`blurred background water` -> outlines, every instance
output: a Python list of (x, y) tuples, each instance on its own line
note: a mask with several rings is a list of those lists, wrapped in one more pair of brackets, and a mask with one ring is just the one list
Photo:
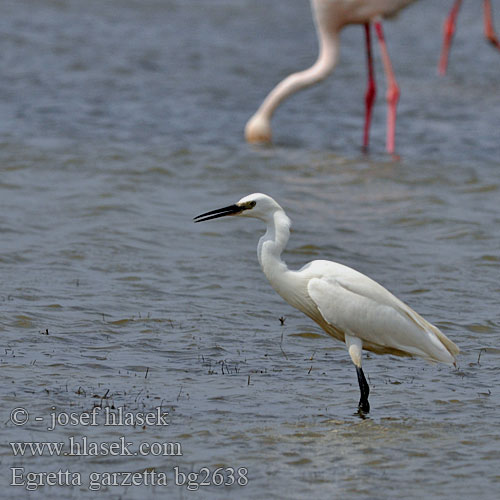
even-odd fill
[[(333, 76), (322, 84), (294, 96), (280, 107), (273, 122), (275, 145), (265, 148), (248, 147), (243, 140), (243, 126), (273, 85), (290, 72), (307, 67), (316, 58), (316, 38), (307, 0), (86, 0), (3, 0), (0, 19), (0, 261), (1, 415), (0, 475), (8, 498), (164, 498), (357, 498), (497, 498), (500, 481), (499, 352), (500, 185), (499, 124), (500, 56), (483, 40), (480, 2), (463, 2), (447, 78), (436, 77), (442, 23), (451, 3), (421, 0), (384, 27), (402, 95), (398, 111), (397, 160), (385, 155), (385, 84), (377, 49), (378, 97), (374, 115), (370, 155), (360, 153), (365, 77), (364, 34), (358, 25), (342, 32), (341, 60)], [(286, 259), (292, 269), (318, 257), (339, 261), (370, 275), (438, 326), (462, 348), (458, 369), (388, 356), (368, 355), (364, 365), (371, 387), (372, 412), (366, 421), (354, 415), (359, 395), (355, 372), (343, 345), (325, 336), (312, 322), (283, 302), (273, 291), (260, 271), (255, 252), (262, 226), (254, 220), (223, 220), (194, 226), (192, 216), (231, 203), (256, 190), (274, 196), (294, 221)], [(180, 442), (183, 456), (13, 456), (9, 441), (67, 441), (70, 435), (95, 441)], [(50, 412), (89, 412), (96, 405), (148, 412), (159, 406), (169, 413), (169, 427), (60, 427), (47, 431)], [(202, 487), (195, 493), (173, 483), (173, 466), (187, 471), (221, 467), (248, 468), (248, 486)], [(146, 470), (165, 471), (169, 486), (102, 487), (99, 493), (88, 490), (89, 473)], [(23, 467), (26, 472), (69, 470), (81, 472), (82, 487), (43, 486), (33, 493), (12, 485), (11, 467)], [(27, 408), (31, 417), (25, 426), (13, 426), (8, 415), (15, 407)]]

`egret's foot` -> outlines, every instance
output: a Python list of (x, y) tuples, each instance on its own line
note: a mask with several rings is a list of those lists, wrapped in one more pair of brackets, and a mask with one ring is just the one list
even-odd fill
[(369, 393), (369, 386), (364, 375), (363, 371), (361, 367), (356, 366), (358, 381), (360, 389), (361, 397), (358, 406), (358, 412), (365, 414), (368, 414), (370, 410), (370, 407), (368, 399)]
[(358, 407), (358, 413), (361, 414), (365, 415), (369, 413), (370, 409), (370, 405), (368, 401), (368, 399), (363, 400), (362, 398), (359, 402)]

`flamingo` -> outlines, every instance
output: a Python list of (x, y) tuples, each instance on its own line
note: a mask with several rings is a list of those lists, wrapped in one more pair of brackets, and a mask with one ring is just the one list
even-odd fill
[[(438, 69), (440, 75), (446, 75), (449, 53), (453, 36), (456, 28), (456, 20), (463, 0), (455, 0), (448, 16), (445, 21), (443, 29), (444, 33), (443, 45), (439, 62)], [(484, 20), (484, 34), (487, 40), (500, 51), (500, 41), (496, 35), (494, 28), (491, 4), (491, 0), (483, 0)]]
[(319, 54), (317, 60), (310, 68), (290, 75), (278, 84), (268, 95), (255, 113), (246, 124), (245, 131), (246, 140), (251, 143), (270, 143), (272, 138), (271, 121), (273, 113), (281, 102), (290, 95), (306, 87), (313, 85), (326, 78), (333, 70), (338, 60), (340, 43), (339, 39), (340, 31), (346, 26), (352, 24), (364, 24), (368, 71), (368, 83), (365, 96), (365, 117), (363, 137), (363, 149), (367, 149), (369, 141), (369, 132), (373, 105), (376, 93), (371, 46), (370, 26), (373, 22), (380, 47), (387, 84), (387, 102), (388, 106), (386, 148), (389, 153), (394, 153), (395, 145), (396, 110), (400, 92), (392, 67), (385, 40), (381, 22), (381, 18), (391, 17), (416, 0), (310, 0), (319, 44)]

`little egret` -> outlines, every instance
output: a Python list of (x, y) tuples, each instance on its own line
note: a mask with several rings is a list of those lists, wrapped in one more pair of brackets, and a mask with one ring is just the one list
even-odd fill
[(395, 144), (396, 110), (400, 92), (394, 74), (386, 46), (380, 18), (392, 16), (416, 0), (310, 0), (319, 43), (319, 54), (315, 63), (308, 69), (289, 75), (270, 92), (253, 116), (248, 121), (245, 128), (245, 139), (251, 143), (270, 143), (272, 138), (271, 125), (272, 115), (281, 102), (292, 94), (302, 89), (315, 84), (326, 78), (333, 70), (338, 60), (340, 44), (339, 36), (342, 29), (351, 24), (363, 24), (365, 28), (368, 71), (368, 84), (365, 96), (365, 118), (363, 148), (367, 149), (372, 110), (376, 92), (371, 47), (370, 24), (374, 23), (381, 50), (384, 69), (387, 80), (387, 100), (388, 106), (386, 150), (394, 154)]
[(289, 303), (318, 323), (326, 333), (345, 343), (356, 369), (361, 395), (358, 407), (361, 414), (368, 413), (370, 408), (368, 400), (369, 387), (362, 369), (362, 348), (380, 354), (391, 354), (401, 356), (419, 356), (431, 361), (455, 364), (459, 348), (436, 327), (431, 324), (375, 281), (355, 270), (335, 262), (323, 260), (312, 261), (297, 271), (289, 270), (280, 257), (289, 239), (291, 222), (282, 207), (272, 198), (260, 192), (246, 196), (233, 205), (204, 213), (194, 218), (195, 223), (226, 216), (254, 217), (261, 220), (267, 224), (267, 231), (259, 240), (257, 251), (259, 261), (264, 273), (276, 292)]

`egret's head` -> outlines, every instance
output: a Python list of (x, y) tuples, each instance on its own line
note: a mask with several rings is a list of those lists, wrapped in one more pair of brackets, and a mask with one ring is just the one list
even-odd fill
[(279, 204), (271, 197), (261, 193), (255, 193), (244, 197), (236, 203), (232, 205), (204, 213), (194, 218), (194, 222), (200, 222), (222, 217), (227, 216), (241, 216), (257, 218), (266, 221), (278, 210), (282, 210)]

